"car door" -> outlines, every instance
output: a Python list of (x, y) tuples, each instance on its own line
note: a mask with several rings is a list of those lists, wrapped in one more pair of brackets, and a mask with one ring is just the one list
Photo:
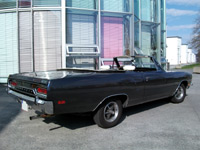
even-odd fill
[(145, 85), (144, 92), (145, 90), (144, 95), (145, 95), (144, 97), (144, 101), (149, 101), (157, 99), (160, 99), (166, 97), (167, 95), (166, 83), (165, 72), (160, 70), (155, 70), (157, 71), (153, 71), (147, 72), (149, 71), (144, 72), (144, 79)]
[(143, 58), (139, 58), (135, 59), (135, 64), (137, 69), (138, 68), (142, 73), (143, 71), (144, 89), (144, 101), (149, 101), (165, 97), (167, 93), (165, 88), (166, 84), (165, 72), (159, 65), (152, 57), (141, 57)]
[(131, 73), (131, 71), (127, 73), (129, 77), (129, 80), (127, 86), (127, 90), (129, 94), (129, 105), (133, 105), (141, 103), (144, 101), (144, 88), (145, 84), (143, 78), (143, 72), (136, 72), (132, 71)]

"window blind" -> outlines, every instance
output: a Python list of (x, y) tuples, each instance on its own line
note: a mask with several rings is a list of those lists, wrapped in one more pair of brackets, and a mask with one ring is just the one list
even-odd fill
[(80, 47), (78, 48), (70, 48), (70, 51), (73, 52), (81, 52), (79, 53), (86, 52), (96, 52), (95, 48), (81, 48), (81, 45), (83, 45), (83, 47), (87, 45), (95, 45), (96, 43), (96, 35), (97, 31), (96, 26), (96, 16), (92, 15), (87, 15), (71, 14), (67, 14), (67, 44), (80, 45)]
[(10, 75), (8, 74), (13, 74), (18, 72), (18, 58), (17, 39), (17, 17), (16, 13), (3, 13), (5, 14), (0, 14), (0, 83), (3, 83), (7, 82), (7, 77)]
[(102, 37), (102, 58), (112, 58), (116, 56), (120, 56), (123, 55), (123, 18), (111, 17), (102, 17), (101, 19), (102, 29), (101, 27)]
[(61, 16), (60, 11), (36, 11), (38, 12), (34, 12), (34, 53), (35, 69), (36, 71), (40, 71), (51, 70), (61, 68)]
[(20, 58), (20, 72), (29, 72), (33, 71), (33, 63), (32, 46), (32, 17), (31, 12), (19, 12), (19, 40)]
[(96, 0), (66, 0), (66, 3), (67, 7), (83, 8), (88, 9), (96, 9)]

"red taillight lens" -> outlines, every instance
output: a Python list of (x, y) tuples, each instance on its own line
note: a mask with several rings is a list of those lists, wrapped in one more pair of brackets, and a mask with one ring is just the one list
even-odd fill
[(41, 94), (45, 94), (46, 96), (47, 92), (47, 89), (39, 88), (38, 87), (37, 92)]
[(65, 104), (67, 102), (64, 100), (60, 100), (62, 101), (58, 101), (58, 104)]
[(17, 85), (17, 83), (13, 81), (11, 81), (10, 84), (14, 87), (18, 86)]

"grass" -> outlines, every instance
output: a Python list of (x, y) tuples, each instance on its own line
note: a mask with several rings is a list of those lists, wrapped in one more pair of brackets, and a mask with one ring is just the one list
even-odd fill
[(182, 67), (181, 69), (193, 69), (195, 67), (200, 67), (200, 63), (196, 63), (196, 64), (187, 65)]

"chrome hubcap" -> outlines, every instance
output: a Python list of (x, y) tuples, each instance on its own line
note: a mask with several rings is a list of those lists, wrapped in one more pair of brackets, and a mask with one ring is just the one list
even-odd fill
[(111, 122), (115, 121), (115, 120), (117, 117), (119, 113), (119, 108), (116, 102), (110, 102), (105, 106), (104, 111), (104, 118), (107, 122)]
[(181, 99), (182, 99), (184, 95), (184, 91), (182, 87), (180, 86), (177, 91), (175, 95), (176, 99), (180, 100)]

